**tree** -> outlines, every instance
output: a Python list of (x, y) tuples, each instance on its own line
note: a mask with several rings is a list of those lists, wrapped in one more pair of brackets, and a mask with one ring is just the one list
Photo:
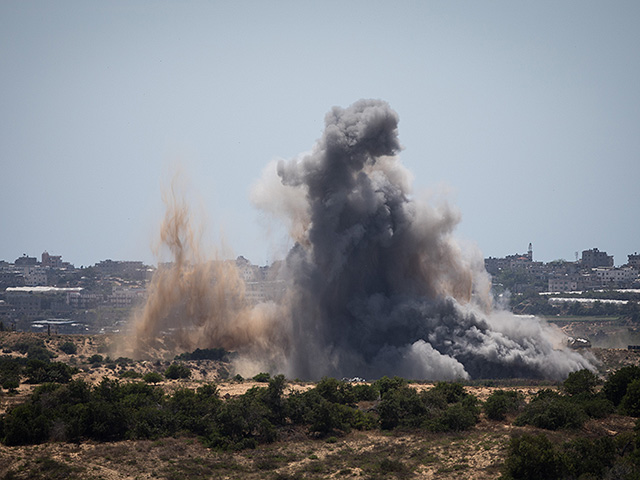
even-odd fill
[(620, 410), (624, 413), (631, 416), (636, 417), (640, 417), (640, 379), (636, 379), (629, 383), (627, 387), (626, 392), (620, 403)]
[(348, 405), (355, 404), (356, 399), (351, 385), (344, 381), (340, 381), (334, 378), (328, 377), (324, 377), (316, 386), (317, 392), (324, 398), (330, 402)]
[(88, 363), (97, 364), (102, 362), (103, 360), (103, 359), (102, 355), (98, 354), (93, 354), (95, 355), (90, 356), (87, 360)]
[(571, 372), (563, 384), (564, 391), (569, 395), (575, 395), (583, 393), (593, 394), (598, 383), (598, 378), (594, 373), (587, 369), (582, 369), (582, 370)]
[(72, 354), (76, 354), (77, 352), (77, 347), (74, 343), (70, 341), (66, 341), (59, 346), (59, 348), (62, 352), (70, 355)]
[(550, 480), (562, 478), (563, 468), (562, 458), (556, 451), (548, 438), (544, 434), (534, 435), (525, 434), (519, 437), (512, 438), (510, 442), (506, 459), (504, 465), (504, 478), (518, 480), (537, 480), (541, 479)]
[(569, 397), (565, 397), (551, 390), (546, 389), (540, 391), (525, 407), (523, 412), (515, 420), (515, 425), (529, 425), (550, 430), (556, 430), (566, 428), (580, 428), (587, 419), (587, 416), (582, 407)]
[(603, 386), (602, 390), (607, 399), (608, 399), (616, 406), (618, 406), (627, 392), (627, 387), (633, 380), (640, 379), (640, 367), (632, 365), (623, 367), (616, 371), (608, 378)]
[(494, 390), (487, 399), (483, 407), (485, 413), (489, 419), (496, 420), (504, 420), (507, 414), (512, 414), (517, 412), (524, 404), (524, 398), (522, 394), (516, 391)]
[(253, 378), (253, 380), (257, 382), (262, 382), (266, 383), (269, 382), (270, 378), (270, 374), (266, 372), (263, 372), (256, 374)]
[(148, 372), (141, 378), (147, 383), (151, 383), (155, 384), (163, 381), (163, 377), (160, 373), (156, 372)]
[(185, 379), (190, 378), (191, 374), (191, 370), (186, 365), (179, 363), (172, 363), (167, 369), (164, 374), (166, 378), (171, 379)]

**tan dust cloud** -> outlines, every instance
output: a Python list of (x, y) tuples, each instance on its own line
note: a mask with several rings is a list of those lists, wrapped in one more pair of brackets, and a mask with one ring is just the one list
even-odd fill
[(198, 348), (220, 347), (241, 354), (243, 369), (273, 368), (283, 363), (282, 356), (286, 353), (288, 334), (279, 312), (280, 308), (272, 301), (255, 306), (248, 303), (245, 294), (245, 284), (234, 261), (221, 259), (215, 254), (208, 256), (201, 244), (201, 236), (192, 223), (193, 217), (188, 204), (174, 179), (170, 192), (165, 195), (165, 215), (161, 226), (159, 251), (167, 250), (172, 258), (170, 262), (160, 263), (147, 290), (147, 302), (133, 315), (130, 333), (125, 343), (118, 348), (135, 358), (168, 357)]

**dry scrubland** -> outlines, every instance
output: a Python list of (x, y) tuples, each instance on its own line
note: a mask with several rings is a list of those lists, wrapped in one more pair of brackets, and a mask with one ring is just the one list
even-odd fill
[[(591, 418), (578, 429), (543, 430), (529, 425), (514, 426), (515, 413), (509, 413), (504, 420), (491, 420), (482, 412), (476, 425), (466, 431), (437, 433), (419, 428), (352, 430), (348, 433), (337, 430), (327, 434), (311, 433), (308, 427), (297, 425), (281, 428), (276, 441), (237, 451), (228, 451), (205, 447), (196, 435), (188, 434), (150, 440), (58, 442), (51, 441), (37, 445), (10, 446), (0, 445), (0, 479), (146, 479), (265, 478), (278, 479), (301, 478), (383, 478), (492, 479), (500, 477), (511, 437), (527, 434), (544, 433), (555, 446), (579, 438), (618, 438), (631, 435), (636, 421), (633, 417), (615, 414), (598, 419)], [(107, 376), (125, 383), (142, 379), (121, 377), (124, 371), (133, 371), (141, 374), (165, 371), (171, 362), (167, 360), (132, 362), (106, 358), (115, 338), (106, 336), (53, 335), (1, 332), (0, 341), (6, 355), (25, 356), (11, 348), (22, 342), (43, 341), (46, 348), (58, 355), (53, 359), (79, 368), (74, 377), (95, 385)], [(184, 362), (191, 370), (191, 379), (163, 380), (156, 384), (169, 394), (181, 388), (195, 389), (214, 381), (223, 401), (242, 395), (253, 387), (265, 387), (267, 383), (231, 380), (224, 362), (198, 360)], [(497, 389), (519, 391), (528, 402), (542, 388), (559, 389), (559, 385), (543, 382), (472, 382), (463, 388), (483, 402)], [(603, 376), (626, 365), (640, 364), (640, 353), (635, 351), (593, 349), (592, 353), (602, 361), (600, 368)], [(13, 393), (3, 389), (0, 399), (0, 414), (25, 401), (37, 385), (22, 383)], [(288, 380), (284, 390), (285, 395), (314, 388), (314, 384)], [(64, 353), (59, 346), (70, 341), (78, 347), (75, 354)], [(375, 409), (377, 401), (359, 402), (358, 407), (365, 411)], [(410, 383), (418, 391), (433, 389), (432, 383)], [(95, 355), (102, 355), (103, 362), (95, 362)]]

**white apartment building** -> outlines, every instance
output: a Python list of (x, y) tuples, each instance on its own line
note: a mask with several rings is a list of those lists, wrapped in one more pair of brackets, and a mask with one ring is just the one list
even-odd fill
[(22, 271), (25, 286), (47, 286), (47, 274), (46, 269), (40, 266), (34, 265), (29, 265), (20, 267)]
[(550, 277), (548, 281), (548, 292), (561, 292), (574, 291), (579, 290), (580, 281), (580, 277), (577, 275), (573, 275), (566, 274), (562, 275), (558, 275)]
[(630, 283), (638, 277), (638, 273), (635, 269), (627, 267), (620, 268), (608, 267), (601, 267), (592, 269), (593, 273), (597, 276), (603, 286), (614, 284), (614, 285), (619, 284)]

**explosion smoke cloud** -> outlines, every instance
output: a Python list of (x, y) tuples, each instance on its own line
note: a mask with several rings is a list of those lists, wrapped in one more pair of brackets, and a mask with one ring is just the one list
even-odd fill
[[(252, 359), (295, 378), (316, 379), (324, 375), (376, 377), (393, 374), (422, 379), (484, 378), (493, 377), (537, 377), (562, 378), (575, 369), (594, 368), (582, 355), (561, 347), (563, 335), (538, 319), (521, 320), (506, 312), (491, 310), (490, 286), (481, 255), (464, 253), (452, 235), (460, 215), (446, 204), (435, 206), (413, 200), (410, 173), (399, 163), (398, 116), (384, 101), (362, 100), (345, 109), (334, 107), (326, 116), (324, 133), (309, 155), (276, 163), (275, 172), (267, 172), (254, 190), (254, 200), (258, 206), (286, 220), (295, 244), (288, 254), (280, 273), (287, 286), (287, 294), (277, 303), (249, 307), (242, 297), (242, 286), (234, 272), (217, 272), (214, 279), (199, 278), (195, 265), (167, 280), (166, 285), (182, 285), (175, 294), (158, 293), (166, 303), (158, 312), (168, 312), (183, 304), (179, 325), (192, 316), (190, 341), (239, 351), (241, 359)], [(150, 311), (139, 324), (139, 338), (152, 338), (157, 331), (158, 311)], [(207, 289), (192, 307), (193, 291), (200, 289), (201, 281)], [(153, 281), (156, 289), (164, 292), (164, 280)], [(225, 286), (231, 280), (231, 294)]]

